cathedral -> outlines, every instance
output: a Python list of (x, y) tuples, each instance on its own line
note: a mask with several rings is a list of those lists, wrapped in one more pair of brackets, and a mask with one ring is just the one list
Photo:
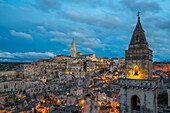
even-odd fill
[(75, 58), (76, 56), (76, 50), (75, 41), (73, 39), (71, 47), (71, 57)]
[(148, 43), (146, 39), (144, 31), (141, 24), (139, 15), (137, 15), (138, 17), (138, 21), (133, 33), (129, 46), (128, 50), (125, 51), (125, 77), (121, 79), (119, 79), (120, 89), (120, 113), (157, 113), (157, 92), (158, 80), (153, 79), (152, 76), (152, 50), (148, 48)]

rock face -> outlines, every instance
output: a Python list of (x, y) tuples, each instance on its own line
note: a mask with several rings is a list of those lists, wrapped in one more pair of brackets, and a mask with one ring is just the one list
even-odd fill
[(152, 75), (152, 50), (149, 49), (147, 41), (145, 37), (144, 31), (140, 22), (140, 17), (138, 17), (138, 22), (132, 36), (130, 44), (128, 50), (124, 51), (126, 52), (125, 59), (125, 75), (126, 77), (122, 79), (119, 79), (120, 91), (120, 113), (157, 113), (157, 90), (158, 82), (157, 80), (153, 80)]

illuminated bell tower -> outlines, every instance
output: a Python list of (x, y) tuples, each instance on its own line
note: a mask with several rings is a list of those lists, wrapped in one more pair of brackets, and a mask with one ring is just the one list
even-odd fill
[(120, 89), (120, 113), (157, 113), (157, 94), (158, 80), (152, 78), (152, 50), (149, 49), (144, 32), (144, 31), (140, 22), (140, 18), (138, 13), (138, 21), (134, 31), (131, 40), (128, 50), (124, 51), (126, 52), (125, 57), (125, 78), (121, 78), (117, 81), (119, 81)]
[(125, 57), (125, 64), (126, 68), (125, 72), (126, 78), (133, 79), (147, 79), (151, 80), (152, 78), (152, 50), (149, 49), (148, 44), (148, 43), (145, 36), (144, 31), (140, 22), (140, 18), (138, 15), (138, 21), (132, 36), (131, 41), (129, 45), (129, 46), (128, 50), (124, 51), (126, 52)]
[(76, 55), (76, 48), (74, 40), (72, 41), (71, 50), (71, 57), (74, 57), (75, 59)]

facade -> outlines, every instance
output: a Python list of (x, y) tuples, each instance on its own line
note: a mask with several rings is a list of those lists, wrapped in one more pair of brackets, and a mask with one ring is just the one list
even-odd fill
[(152, 75), (152, 50), (149, 49), (148, 44), (145, 37), (144, 31), (140, 22), (140, 18), (138, 15), (138, 21), (135, 30), (134, 30), (128, 50), (124, 51), (126, 52), (125, 57), (125, 78), (119, 79), (120, 91), (120, 113), (157, 113), (157, 84), (158, 86), (157, 80), (153, 80)]
[(157, 70), (161, 70), (166, 73), (166, 72), (170, 72), (170, 61), (166, 60), (168, 61), (162, 62), (154, 62), (153, 65), (153, 69)]
[(73, 41), (71, 47), (71, 57), (76, 57), (76, 48), (74, 40)]

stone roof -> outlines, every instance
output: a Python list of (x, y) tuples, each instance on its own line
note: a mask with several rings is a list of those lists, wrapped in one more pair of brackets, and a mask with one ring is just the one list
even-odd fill
[(130, 45), (137, 44), (147, 44), (147, 42), (145, 36), (144, 31), (140, 22), (140, 17), (138, 17), (138, 21), (132, 36), (131, 40)]

